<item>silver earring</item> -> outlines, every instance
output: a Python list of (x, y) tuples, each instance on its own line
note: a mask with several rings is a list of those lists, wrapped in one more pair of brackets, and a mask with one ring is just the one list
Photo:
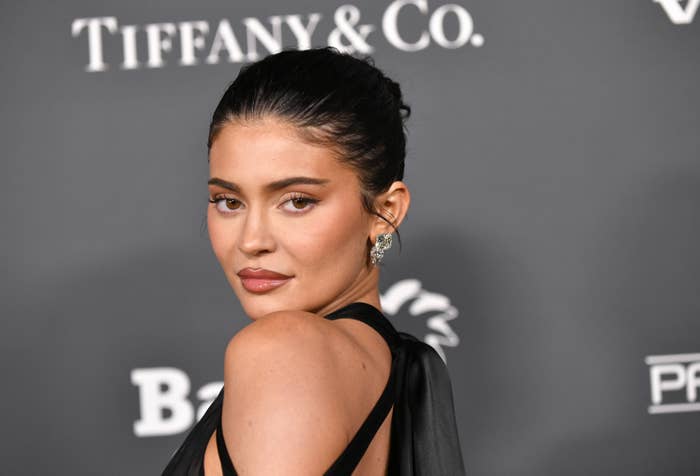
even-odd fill
[(370, 254), (372, 264), (378, 264), (382, 259), (384, 255), (384, 251), (390, 248), (392, 244), (392, 233), (382, 233), (377, 236), (375, 244), (371, 247)]

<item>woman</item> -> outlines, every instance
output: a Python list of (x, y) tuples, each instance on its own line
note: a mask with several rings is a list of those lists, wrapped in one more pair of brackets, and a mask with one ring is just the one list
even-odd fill
[(213, 115), (208, 139), (210, 178), (207, 222), (212, 246), (230, 284), (252, 322), (231, 338), (225, 354), (224, 389), (176, 452), (163, 475), (318, 475), (459, 475), (464, 473), (455, 421), (450, 381), (444, 363), (432, 348), (408, 334), (398, 332), (380, 311), (378, 264), (409, 207), (410, 195), (403, 178), (405, 149), (404, 121), (411, 111), (403, 102), (399, 85), (380, 72), (369, 59), (357, 59), (328, 47), (303, 51), (282, 51), (244, 68), (225, 93)]

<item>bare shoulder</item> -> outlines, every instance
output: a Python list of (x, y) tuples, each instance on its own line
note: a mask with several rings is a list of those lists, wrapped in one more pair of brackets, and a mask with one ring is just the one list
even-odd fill
[(302, 311), (280, 311), (265, 315), (241, 329), (228, 343), (225, 355), (225, 373), (238, 379), (244, 378), (253, 368), (259, 370), (251, 374), (259, 380), (273, 378), (273, 374), (261, 375), (259, 369), (277, 367), (280, 371), (284, 370), (286, 375), (297, 377), (311, 376), (331, 370), (338, 370), (334, 367), (337, 362), (336, 354), (338, 347), (342, 347), (344, 336), (329, 322), (319, 315)]
[(277, 311), (266, 315), (252, 322), (243, 328), (231, 339), (227, 348), (227, 354), (240, 352), (250, 345), (260, 346), (265, 344), (272, 345), (283, 345), (287, 343), (292, 343), (296, 339), (303, 338), (312, 339), (320, 337), (320, 333), (331, 331), (325, 319), (317, 314), (301, 311)]
[(224, 374), (225, 387), (222, 420), (225, 442), (234, 465), (241, 472), (256, 474), (273, 474), (283, 466), (286, 475), (323, 473), (345, 448), (350, 439), (349, 428), (353, 425), (352, 416), (348, 411), (348, 379), (352, 372), (346, 363), (360, 357), (348, 336), (322, 316), (302, 311), (280, 311), (263, 316), (239, 331), (231, 340), (226, 348)]

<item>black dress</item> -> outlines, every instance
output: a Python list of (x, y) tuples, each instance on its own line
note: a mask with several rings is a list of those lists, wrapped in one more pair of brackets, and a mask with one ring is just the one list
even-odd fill
[[(323, 317), (330, 319), (351, 318), (364, 322), (381, 334), (391, 349), (392, 357), (391, 372), (384, 390), (358, 431), (343, 452), (324, 474), (328, 476), (351, 475), (393, 405), (388, 470), (388, 476), (460, 476), (465, 474), (455, 416), (451, 384), (447, 368), (440, 356), (432, 347), (407, 333), (397, 331), (386, 317), (372, 305), (355, 301)], [(204, 476), (203, 459), (208, 442), (215, 429), (220, 462), (225, 476), (238, 475), (226, 449), (221, 426), (221, 414), (224, 388), (220, 393), (174, 455), (162, 474), (166, 476)]]

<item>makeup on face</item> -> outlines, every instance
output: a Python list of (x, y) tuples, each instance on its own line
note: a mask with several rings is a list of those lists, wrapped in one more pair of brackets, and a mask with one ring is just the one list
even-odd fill
[(228, 124), (220, 133), (210, 152), (209, 199), (207, 226), (212, 248), (246, 313), (253, 319), (280, 309), (320, 309), (349, 289), (360, 287), (365, 279), (366, 244), (372, 219), (362, 208), (359, 179), (355, 170), (339, 161), (334, 150), (305, 142), (286, 125), (273, 121), (245, 124)]
[(247, 291), (255, 293), (264, 293), (280, 287), (289, 281), (294, 276), (289, 276), (269, 270), (260, 268), (252, 268), (248, 267), (241, 270), (236, 274), (240, 277), (242, 285)]

